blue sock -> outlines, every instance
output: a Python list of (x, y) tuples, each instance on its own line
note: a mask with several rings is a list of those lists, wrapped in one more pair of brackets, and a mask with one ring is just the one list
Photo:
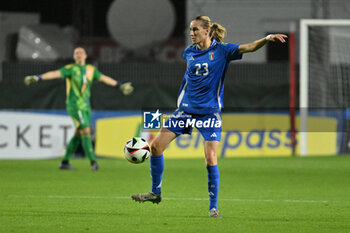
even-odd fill
[(219, 186), (219, 173), (218, 166), (216, 165), (212, 166), (207, 166), (208, 174), (208, 188), (210, 204), (209, 209), (210, 210), (213, 208), (217, 209), (217, 205)]
[(152, 192), (155, 194), (160, 194), (161, 192), (162, 175), (164, 168), (164, 159), (163, 154), (160, 156), (151, 156), (150, 164), (151, 168), (152, 186)]

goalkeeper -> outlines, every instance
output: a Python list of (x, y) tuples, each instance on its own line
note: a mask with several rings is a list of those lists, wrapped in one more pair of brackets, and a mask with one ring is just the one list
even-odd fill
[(58, 70), (50, 71), (40, 75), (36, 75), (26, 76), (24, 81), (26, 85), (44, 80), (48, 80), (60, 78), (66, 79), (66, 91), (67, 95), (66, 102), (66, 107), (67, 111), (74, 121), (75, 127), (74, 135), (69, 142), (66, 149), (65, 155), (60, 165), (59, 169), (70, 169), (72, 168), (69, 162), (72, 155), (76, 150), (80, 143), (86, 156), (90, 159), (92, 170), (98, 170), (98, 165), (93, 151), (93, 147), (91, 139), (90, 121), (91, 113), (90, 99), (92, 82), (96, 80), (100, 81), (108, 85), (120, 89), (124, 95), (130, 95), (133, 91), (133, 87), (130, 82), (123, 83), (123, 84), (103, 74), (92, 65), (86, 64), (87, 54), (84, 48), (78, 47), (74, 49), (73, 58), (75, 63), (64, 66)]

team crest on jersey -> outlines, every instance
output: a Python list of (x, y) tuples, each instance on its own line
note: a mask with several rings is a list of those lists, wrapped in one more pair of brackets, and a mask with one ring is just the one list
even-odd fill
[(209, 52), (209, 59), (212, 60), (214, 59), (214, 52)]

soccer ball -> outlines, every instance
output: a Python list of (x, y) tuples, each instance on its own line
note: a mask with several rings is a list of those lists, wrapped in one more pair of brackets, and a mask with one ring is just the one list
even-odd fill
[(150, 149), (149, 145), (145, 139), (139, 137), (135, 137), (127, 141), (127, 142), (124, 148), (124, 153), (125, 157), (129, 162), (137, 164), (142, 163), (149, 158), (150, 154)]

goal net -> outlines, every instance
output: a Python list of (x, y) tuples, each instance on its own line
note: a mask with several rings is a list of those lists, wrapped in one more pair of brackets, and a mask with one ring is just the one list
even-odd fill
[(300, 155), (307, 155), (308, 139), (308, 117), (315, 112), (319, 114), (329, 115), (335, 112), (342, 114), (346, 109), (350, 107), (350, 20), (301, 20), (300, 25)]

